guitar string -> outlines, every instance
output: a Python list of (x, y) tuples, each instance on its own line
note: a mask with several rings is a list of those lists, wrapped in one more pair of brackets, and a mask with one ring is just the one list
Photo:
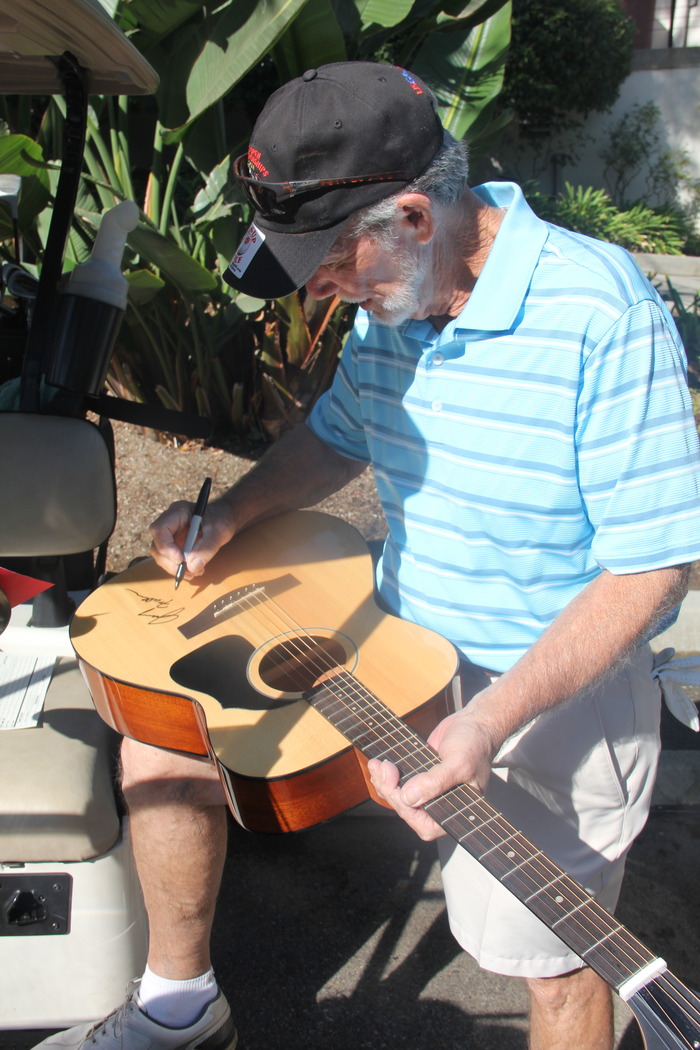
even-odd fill
[[(253, 612), (255, 608), (268, 612), (269, 607), (276, 609), (279, 622), (278, 624), (268, 615), (274, 624), (275, 631), (280, 632), (280, 624), (288, 633), (290, 629), (295, 633), (290, 637), (285, 637), (283, 644), (277, 648), (298, 659), (305, 657), (309, 666), (308, 658), (312, 657), (312, 669), (316, 671), (319, 678), (331, 670), (337, 670), (338, 665), (328, 659), (324, 652), (322, 656), (322, 662), (318, 661), (319, 647), (314, 638), (305, 631), (272, 599), (266, 598), (265, 602), (259, 601), (254, 605), (251, 598), (247, 599), (250, 604), (249, 611)], [(580, 890), (573, 881), (569, 879), (564, 872), (538, 851), (532, 855), (522, 854), (518, 858), (522, 863), (529, 862), (541, 865), (540, 873), (548, 876), (555, 875), (554, 879), (550, 880), (550, 884), (563, 878), (571, 884), (566, 886), (566, 890), (569, 897), (567, 904), (575, 904), (575, 911), (586, 905), (597, 904), (594, 900), (586, 895), (582, 895)], [(645, 948), (646, 956), (640, 954), (637, 945), (643, 949), (645, 947), (618, 923), (616, 929), (605, 930), (605, 926), (593, 926), (598, 934), (602, 934), (604, 940), (610, 937), (616, 937), (620, 940), (620, 934), (624, 934), (627, 939), (636, 943), (628, 945), (620, 944), (632, 965), (632, 972), (636, 972), (652, 958)], [(474, 791), (474, 799), (470, 804), (482, 810), (479, 816), (488, 818), (478, 830), (484, 833), (492, 848), (502, 845), (502, 841), (492, 839), (488, 837), (491, 831), (486, 825), (495, 820), (497, 825), (500, 821), (505, 829), (515, 835), (517, 830), (507, 824), (499, 814), (486, 805)], [(421, 749), (425, 752), (421, 759), (423, 771), (432, 767), (438, 757), (416, 736)], [(418, 758), (414, 741), (399, 738), (394, 747), (395, 751), (400, 749), (397, 744), (405, 748), (410, 744), (411, 752), (405, 751), (405, 757)], [(583, 933), (588, 932), (577, 914), (564, 917), (570, 920), (573, 918)], [(409, 729), (399, 722), (397, 726), (392, 728), (392, 734), (396, 735), (397, 731), (402, 734), (406, 734)], [(531, 898), (541, 893), (546, 893), (548, 886), (538, 889), (537, 894), (530, 894)], [(609, 921), (609, 914), (600, 909), (605, 923)], [(450, 816), (458, 816), (461, 810), (456, 807)], [(531, 887), (521, 882), (521, 889), (525, 890)], [(454, 806), (454, 801), (441, 799), (440, 802), (447, 801), (449, 805)], [(357, 680), (352, 678), (353, 688), (357, 689)], [(381, 709), (377, 708), (375, 715), (385, 714)], [(264, 640), (269, 641), (269, 635), (264, 633)], [(517, 882), (520, 877), (516, 870), (515, 881)], [(369, 732), (374, 732), (373, 727), (367, 726)], [(300, 638), (304, 641), (306, 649), (300, 643)], [(629, 952), (634, 951), (638, 959)], [(278, 661), (280, 666), (286, 661)], [(513, 874), (512, 867), (508, 874)], [(270, 655), (275, 655), (273, 650)], [(371, 698), (376, 702), (376, 698)]]
[[(665, 1018), (668, 1026), (671, 1031), (675, 1032), (679, 1040), (692, 1050), (700, 1050), (700, 1001), (694, 996), (695, 1002), (691, 1002), (689, 996), (693, 994), (682, 983), (675, 979), (680, 987), (678, 990), (668, 975), (662, 975), (643, 987), (655, 1004), (660, 1015)], [(678, 1009), (685, 1012), (690, 1023), (696, 1025), (697, 1035), (691, 1039), (681, 1030), (679, 1025), (671, 1016), (668, 1009), (662, 1000), (662, 990)]]
[[(654, 979), (638, 991), (644, 991), (657, 1007), (657, 1015), (665, 1020), (670, 1031), (676, 1034), (678, 1040), (691, 1050), (700, 1050), (700, 1000), (673, 975), (667, 972)], [(689, 1022), (697, 1028), (696, 1036), (691, 1038), (682, 1031), (677, 1021), (672, 1018), (663, 1000), (662, 992), (681, 1011), (685, 1012)]]
[[(256, 609), (266, 611), (270, 608), (277, 610), (278, 623), (268, 614), (268, 618), (274, 625), (275, 631), (279, 632), (281, 626), (286, 632), (293, 631), (292, 636), (285, 637), (282, 645), (276, 648), (300, 659), (305, 658), (305, 666), (310, 667), (321, 677), (328, 672), (338, 670), (338, 665), (320, 649), (314, 637), (298, 625), (290, 615), (276, 602), (266, 595), (263, 601), (253, 595), (247, 598), (249, 605), (249, 612), (254, 613)], [(524, 854), (523, 863), (527, 862), (541, 864), (545, 875), (555, 875), (554, 883), (564, 878), (569, 895), (573, 890), (573, 901), (568, 899), (567, 904), (575, 903), (576, 912), (581, 906), (593, 906), (601, 912), (596, 918), (608, 923), (611, 917), (596, 901), (579, 888), (575, 882), (569, 878), (564, 871), (538, 850), (529, 856)], [(634, 964), (633, 973), (655, 957), (636, 939), (632, 933), (619, 924), (616, 929), (605, 930), (604, 926), (596, 928), (596, 932), (603, 933), (602, 941), (615, 937), (628, 959)], [(405, 749), (405, 758), (419, 758), (418, 752), (424, 752), (421, 756), (422, 770), (412, 772), (420, 772), (430, 769), (438, 757), (418, 735), (411, 736), (411, 730), (398, 718), (396, 726), (391, 726), (391, 734), (402, 734), (405, 738), (399, 737), (394, 749), (400, 751), (399, 745)], [(469, 789), (473, 796), (467, 803), (472, 809), (475, 805), (481, 811), (480, 816), (489, 818), (476, 831), (483, 832), (494, 849), (503, 845), (503, 841), (488, 839), (491, 830), (486, 825), (494, 821), (496, 825), (500, 823), (516, 840), (522, 840), (531, 846), (523, 836), (473, 790)], [(343, 672), (351, 677), (352, 687), (357, 693), (357, 698), (374, 702), (376, 708), (375, 715), (386, 718), (386, 714), (395, 717), (394, 713), (380, 703), (376, 697), (365, 689), (352, 674), (342, 669)], [(667, 985), (667, 994), (673, 996), (679, 1006), (676, 988), (661, 973), (654, 981), (645, 986), (651, 993), (652, 985)], [(452, 800), (444, 796), (432, 801), (441, 803), (445, 802), (455, 807), (451, 816), (460, 816), (464, 807), (457, 807)], [(685, 995), (685, 988), (682, 994), (686, 1010), (693, 1010), (696, 1022), (700, 1016), (698, 1009)], [(368, 723), (365, 733), (374, 734), (378, 742), (384, 743), (385, 733), (382, 738)], [(578, 914), (574, 917), (570, 915), (564, 918), (577, 922), (581, 931), (588, 932), (586, 925), (581, 923)], [(273, 639), (265, 631), (258, 631), (266, 642)], [(287, 661), (278, 658), (278, 667), (287, 667)], [(685, 1037), (679, 1030), (678, 1035), (690, 1048), (694, 1046), (686, 1041)], [(306, 690), (305, 682), (299, 680), (298, 685), (301, 691)], [(546, 886), (537, 890), (536, 896), (542, 892), (546, 892), (550, 888)], [(625, 944), (621, 941), (620, 934), (624, 936), (632, 944)], [(276, 659), (274, 648), (269, 655)], [(676, 1027), (669, 1016), (669, 1025)], [(345, 691), (348, 696), (352, 696), (345, 685)], [(638, 957), (636, 958), (629, 952), (634, 950)], [(352, 712), (357, 719), (357, 711)], [(320, 652), (322, 661), (318, 662)], [(419, 749), (415, 748), (418, 741)], [(518, 848), (522, 848), (518, 841)], [(659, 1009), (663, 1009), (658, 1002)]]

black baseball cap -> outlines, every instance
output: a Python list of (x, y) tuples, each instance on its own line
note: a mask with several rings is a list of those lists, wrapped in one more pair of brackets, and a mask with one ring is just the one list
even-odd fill
[(281, 297), (299, 288), (313, 275), (336, 240), (346, 219), (354, 212), (392, 194), (422, 174), (442, 146), (444, 134), (433, 93), (420, 79), (402, 68), (377, 63), (359, 61), (334, 63), (311, 69), (272, 93), (255, 125), (247, 154), (235, 161), (236, 177), (255, 207), (255, 217), (223, 277), (237, 290), (265, 299)]

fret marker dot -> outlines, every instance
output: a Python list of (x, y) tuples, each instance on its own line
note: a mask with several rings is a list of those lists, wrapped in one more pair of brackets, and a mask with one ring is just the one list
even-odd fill
[(554, 900), (558, 903), (562, 903), (564, 899), (561, 895), (557, 895)]
[(512, 859), (515, 855), (515, 853), (513, 850), (509, 850), (507, 854), (507, 857)]
[(474, 815), (470, 815), (469, 817), (470, 821), (474, 821), (476, 819)]

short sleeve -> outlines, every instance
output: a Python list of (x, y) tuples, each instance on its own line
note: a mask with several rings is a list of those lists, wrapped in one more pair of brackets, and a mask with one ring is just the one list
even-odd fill
[(578, 401), (576, 435), (578, 481), (584, 504), (595, 533), (591, 551), (598, 564), (614, 573), (639, 572), (700, 559), (700, 460), (697, 430), (687, 387), (685, 356), (672, 320), (659, 303), (647, 299), (629, 308), (612, 326), (585, 361)]

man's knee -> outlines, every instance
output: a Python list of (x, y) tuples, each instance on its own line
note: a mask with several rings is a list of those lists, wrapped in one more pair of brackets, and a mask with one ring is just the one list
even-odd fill
[(543, 1010), (557, 1012), (569, 1008), (578, 1008), (594, 999), (601, 998), (606, 999), (610, 997), (610, 990), (603, 980), (587, 966), (562, 975), (546, 978), (527, 978), (526, 982), (533, 1003)]
[(125, 738), (121, 748), (120, 775), (121, 788), (128, 805), (170, 801), (200, 805), (224, 805), (226, 801), (222, 786), (214, 763), (158, 748)]

